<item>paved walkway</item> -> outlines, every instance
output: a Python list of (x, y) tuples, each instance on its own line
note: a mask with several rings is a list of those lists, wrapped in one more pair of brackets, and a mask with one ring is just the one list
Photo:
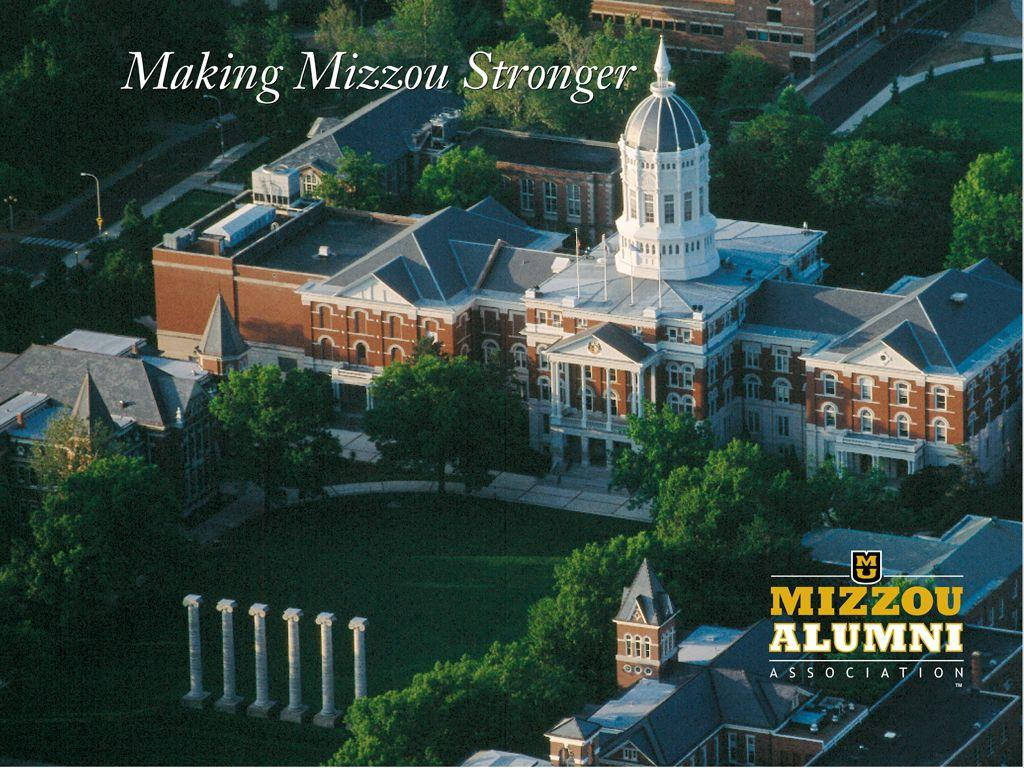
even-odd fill
[(978, 32), (964, 32), (960, 37), (961, 41), (969, 43), (994, 47), (1001, 47), (1021, 50), (1022, 46), (1022, 40), (1020, 36), (1010, 36), (990, 34)]
[[(883, 89), (837, 128), (835, 133), (852, 131), (865, 119), (876, 112), (891, 100), (891, 86)], [(984, 64), (984, 58), (976, 58), (944, 65), (935, 68), (934, 73), (936, 77), (952, 72)], [(897, 78), (899, 89), (901, 93), (925, 80), (928, 72), (923, 72)], [(1019, 52), (994, 56), (993, 61), (1002, 61), (1021, 60), (1022, 56)]]

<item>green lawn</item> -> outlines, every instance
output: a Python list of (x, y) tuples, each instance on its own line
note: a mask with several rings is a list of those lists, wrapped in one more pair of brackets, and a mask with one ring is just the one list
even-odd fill
[(316, 712), (319, 702), (318, 611), (336, 613), (335, 657), (338, 703), (346, 707), (352, 692), (351, 643), (346, 621), (353, 615), (368, 616), (367, 650), (370, 694), (406, 684), (414, 673), (429, 668), (436, 660), (481, 653), (493, 641), (515, 639), (525, 630), (528, 605), (550, 590), (554, 563), (580, 544), (639, 529), (636, 522), (466, 498), (409, 495), (351, 498), (289, 511), (243, 526), (224, 541), (195, 552), (176, 592), (138, 618), (138, 625), (123, 632), (136, 640), (126, 647), (95, 647), (84, 657), (55, 659), (51, 668), (38, 670), (38, 684), (31, 690), (0, 691), (0, 756), (67, 764), (321, 764), (343, 740), (344, 732), (182, 709), (176, 701), (188, 688), (185, 611), (180, 598), (188, 591), (202, 594), (205, 688), (216, 693), (221, 685), (218, 598), (237, 599), (236, 628), (240, 693), (251, 698), (253, 692), (250, 603), (269, 603), (268, 633), (272, 698), (287, 698), (284, 608), (295, 606), (305, 611), (301, 626), (304, 699)]
[(164, 231), (171, 232), (188, 225), (232, 199), (230, 195), (220, 193), (203, 189), (196, 189), (188, 192), (170, 205), (158, 212), (157, 217)]
[[(1019, 153), (1022, 140), (1021, 105), (1021, 85), (1022, 66), (1019, 60), (979, 66), (936, 77), (932, 83), (923, 83), (900, 94), (900, 106), (909, 114), (928, 122), (938, 119), (954, 119), (977, 131), (998, 146), (1008, 146)], [(883, 110), (892, 110), (894, 106), (888, 105)]]

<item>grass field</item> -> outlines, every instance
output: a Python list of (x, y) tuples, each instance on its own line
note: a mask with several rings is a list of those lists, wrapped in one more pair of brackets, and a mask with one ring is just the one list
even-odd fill
[[(1021, 84), (1022, 66), (1019, 60), (979, 66), (936, 77), (932, 83), (923, 83), (900, 94), (900, 107), (909, 114), (929, 123), (937, 119), (954, 119), (979, 132), (998, 147), (1008, 146), (1019, 153), (1022, 139), (1021, 107), (1022, 103)], [(881, 112), (894, 109), (893, 105), (887, 105)]]
[(246, 525), (221, 542), (195, 552), (177, 590), (120, 633), (136, 638), (128, 647), (96, 646), (84, 657), (55, 659), (51, 668), (41, 670), (34, 690), (0, 692), (0, 756), (62, 764), (321, 764), (339, 747), (345, 732), (182, 709), (177, 699), (188, 690), (186, 616), (180, 600), (187, 591), (204, 595), (202, 614), (205, 688), (217, 696), (221, 685), (218, 598), (229, 597), (239, 601), (235, 618), (239, 692), (251, 700), (253, 692), (252, 624), (246, 610), (253, 601), (269, 603), (268, 638), (272, 699), (287, 699), (285, 626), (280, 613), (289, 606), (303, 609), (301, 632), (304, 699), (314, 713), (319, 707), (319, 643), (315, 615), (323, 610), (336, 613), (335, 658), (338, 704), (344, 709), (352, 698), (351, 641), (346, 625), (352, 615), (368, 616), (367, 651), (370, 694), (403, 685), (438, 660), (483, 652), (493, 641), (515, 639), (525, 630), (528, 606), (550, 590), (554, 565), (560, 557), (580, 544), (639, 529), (629, 521), (466, 498), (411, 495), (351, 498), (285, 512)]
[(232, 199), (230, 195), (220, 193), (203, 189), (195, 189), (188, 192), (176, 201), (160, 211), (157, 215), (163, 231), (171, 232), (186, 226)]

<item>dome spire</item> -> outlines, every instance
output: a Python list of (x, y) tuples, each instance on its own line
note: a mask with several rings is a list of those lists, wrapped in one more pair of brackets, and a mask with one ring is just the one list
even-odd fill
[(659, 46), (654, 67), (654, 71), (657, 77), (656, 84), (663, 86), (668, 84), (671, 67), (667, 53), (663, 35), (659, 39)]

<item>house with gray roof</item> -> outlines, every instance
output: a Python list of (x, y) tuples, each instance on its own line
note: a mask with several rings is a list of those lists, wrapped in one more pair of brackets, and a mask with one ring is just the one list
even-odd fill
[(162, 358), (141, 339), (88, 332), (74, 331), (53, 345), (33, 345), (0, 368), (0, 461), (8, 460), (18, 481), (27, 486), (34, 486), (30, 465), (33, 446), (43, 439), (52, 419), (67, 414), (84, 422), (88, 431), (103, 428), (111, 433), (123, 453), (142, 456), (164, 467), (178, 485), (186, 513), (208, 501), (214, 489), (213, 467), (215, 452), (207, 408), (213, 378), (197, 364)]

